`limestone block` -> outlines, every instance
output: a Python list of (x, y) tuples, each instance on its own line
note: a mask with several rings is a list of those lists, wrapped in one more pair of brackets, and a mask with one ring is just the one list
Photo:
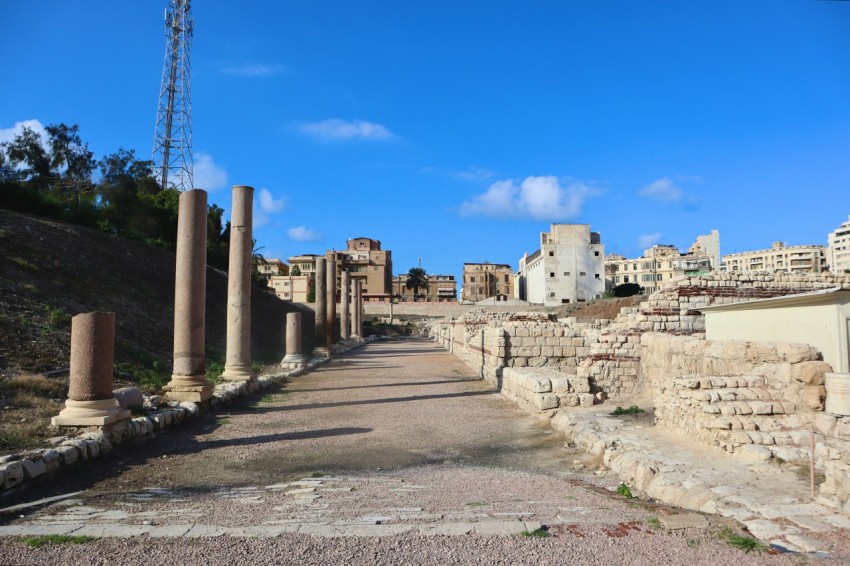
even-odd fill
[(24, 472), (23, 467), (20, 461), (16, 461), (14, 462), (9, 462), (0, 466), (0, 470), (4, 479), (3, 485), (4, 489), (10, 489), (18, 485), (24, 481)]
[(810, 385), (823, 385), (825, 382), (824, 374), (832, 371), (830, 364), (822, 361), (806, 361), (792, 365), (791, 373), (792, 377), (797, 381)]
[(549, 379), (551, 386), (551, 391), (556, 394), (565, 394), (569, 392), (570, 385), (568, 377), (552, 377)]
[(579, 400), (580, 407), (589, 407), (595, 404), (596, 399), (594, 394), (588, 393), (582, 393), (577, 395)]
[(527, 376), (525, 380), (525, 387), (535, 393), (544, 393), (552, 391), (551, 383), (548, 377), (531, 376)]
[(585, 377), (577, 377), (569, 376), (568, 378), (569, 384), (573, 392), (578, 393), (589, 393), (591, 390), (589, 380)]
[(126, 387), (113, 390), (113, 395), (120, 405), (121, 409), (140, 410), (144, 409), (145, 401), (143, 395), (139, 389), (135, 387)]
[(772, 414), (773, 410), (772, 404), (760, 401), (751, 401), (747, 403), (749, 403), (753, 413), (757, 415), (767, 415)]
[(567, 394), (565, 395), (560, 395), (560, 403), (562, 407), (578, 407), (580, 402), (577, 394)]
[(544, 367), (547, 363), (548, 359), (544, 356), (537, 357), (528, 357), (528, 367)]
[(75, 463), (79, 459), (80, 455), (78, 448), (73, 445), (61, 445), (56, 447), (56, 451), (60, 454), (61, 460), (64, 465), (70, 465)]
[(776, 343), (776, 348), (777, 354), (781, 361), (792, 363), (792, 364), (811, 360), (817, 360), (818, 352), (811, 346), (807, 344)]
[(808, 408), (812, 410), (823, 410), (826, 396), (826, 388), (822, 385), (812, 385), (804, 387), (803, 392), (803, 404)]
[(71, 438), (63, 442), (60, 446), (71, 446), (76, 449), (80, 458), (84, 460), (88, 460), (89, 454), (85, 440)]
[(51, 473), (58, 469), (61, 465), (61, 455), (57, 450), (53, 449), (47, 449), (42, 455), (42, 460), (45, 465), (47, 473)]
[(36, 459), (24, 459), (20, 461), (24, 474), (24, 478), (29, 481), (38, 477), (46, 473), (47, 467), (41, 457)]
[(534, 395), (531, 400), (533, 405), (540, 410), (545, 410), (557, 408), (559, 405), (559, 396), (549, 393), (542, 394)]

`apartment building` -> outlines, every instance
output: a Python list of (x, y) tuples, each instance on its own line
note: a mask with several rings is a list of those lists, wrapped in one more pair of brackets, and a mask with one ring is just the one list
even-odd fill
[[(454, 275), (427, 275), (429, 286), (427, 290), (421, 289), (416, 297), (416, 301), (423, 302), (457, 302), (457, 282)], [(406, 287), (408, 277), (406, 273), (393, 278), (393, 297), (398, 300), (403, 301), (414, 301), (413, 290)]]
[(708, 255), (692, 252), (683, 254), (673, 245), (656, 245), (644, 251), (643, 255), (639, 258), (629, 259), (621, 255), (611, 254), (605, 257), (605, 282), (608, 289), (622, 284), (635, 283), (644, 288), (644, 292), (648, 294), (657, 291), (664, 282), (686, 275), (699, 275), (707, 273), (713, 270), (714, 257)]
[(496, 264), (486, 262), (482, 263), (464, 263), (462, 295), (462, 301), (475, 302), (489, 298), (506, 299), (514, 296), (514, 275), (513, 270), (508, 264)]
[(827, 264), (827, 256), (825, 247), (818, 245), (807, 245), (787, 246), (782, 242), (774, 242), (770, 249), (740, 252), (722, 256), (726, 272), (763, 271), (807, 272), (821, 272), (826, 270)]
[(579, 302), (601, 297), (605, 290), (604, 271), (604, 246), (601, 242), (599, 233), (591, 232), (589, 224), (552, 224), (550, 232), (540, 232), (540, 249), (530, 254), (525, 253), (520, 260), (517, 274), (516, 297), (529, 302), (549, 306)]
[[(392, 255), (390, 250), (382, 250), (380, 241), (364, 237), (349, 239), (345, 251), (327, 250), (324, 256), (328, 262), (335, 262), (337, 269), (337, 281), (339, 289), (340, 273), (344, 270), (350, 272), (352, 285), (357, 281), (361, 282), (364, 301), (389, 301), (392, 291)], [(289, 257), (290, 269), (294, 271), (297, 266), (299, 274), (315, 277), (315, 271), (316, 257), (322, 257), (313, 253)]]
[(278, 259), (273, 258), (271, 259), (266, 259), (265, 263), (259, 263), (257, 266), (258, 271), (269, 279), (273, 276), (280, 275), (288, 275), (289, 271), (289, 266), (284, 262)]
[(311, 292), (314, 288), (314, 274), (307, 275), (274, 275), (269, 278), (269, 286), (279, 298), (289, 301), (308, 304)]
[(834, 231), (828, 235), (828, 246), (829, 268), (834, 273), (850, 272), (850, 217), (848, 221), (844, 222)]

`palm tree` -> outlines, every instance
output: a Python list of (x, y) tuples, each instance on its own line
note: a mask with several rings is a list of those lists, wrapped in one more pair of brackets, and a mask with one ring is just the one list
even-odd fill
[(426, 272), (423, 268), (415, 267), (410, 269), (407, 275), (407, 279), (405, 285), (406, 289), (412, 289), (414, 294), (414, 302), (416, 301), (416, 297), (420, 289), (429, 290), (429, 284)]

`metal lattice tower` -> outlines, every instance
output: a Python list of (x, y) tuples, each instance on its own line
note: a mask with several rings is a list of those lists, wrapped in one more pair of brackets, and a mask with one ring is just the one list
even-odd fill
[(169, 0), (165, 13), (166, 46), (156, 123), (153, 153), (154, 173), (163, 189), (170, 187), (182, 191), (193, 189), (190, 65), (189, 53), (194, 24), (190, 7), (190, 0)]

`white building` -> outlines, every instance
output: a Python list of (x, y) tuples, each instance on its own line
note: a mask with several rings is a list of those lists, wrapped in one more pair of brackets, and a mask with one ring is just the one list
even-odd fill
[(515, 296), (530, 303), (552, 306), (584, 301), (601, 297), (605, 290), (604, 271), (604, 247), (601, 243), (599, 233), (591, 232), (589, 224), (552, 224), (550, 232), (540, 233), (540, 249), (530, 255), (526, 253), (519, 261), (519, 268), (516, 275)]
[(720, 236), (718, 230), (713, 230), (707, 235), (698, 235), (695, 243), (691, 245), (688, 251), (694, 256), (708, 256), (711, 261), (711, 270), (720, 271), (721, 262), (720, 243)]
[(840, 225), (836, 230), (829, 234), (828, 239), (828, 258), (830, 271), (834, 273), (840, 273), (850, 271), (850, 217), (848, 220)]

